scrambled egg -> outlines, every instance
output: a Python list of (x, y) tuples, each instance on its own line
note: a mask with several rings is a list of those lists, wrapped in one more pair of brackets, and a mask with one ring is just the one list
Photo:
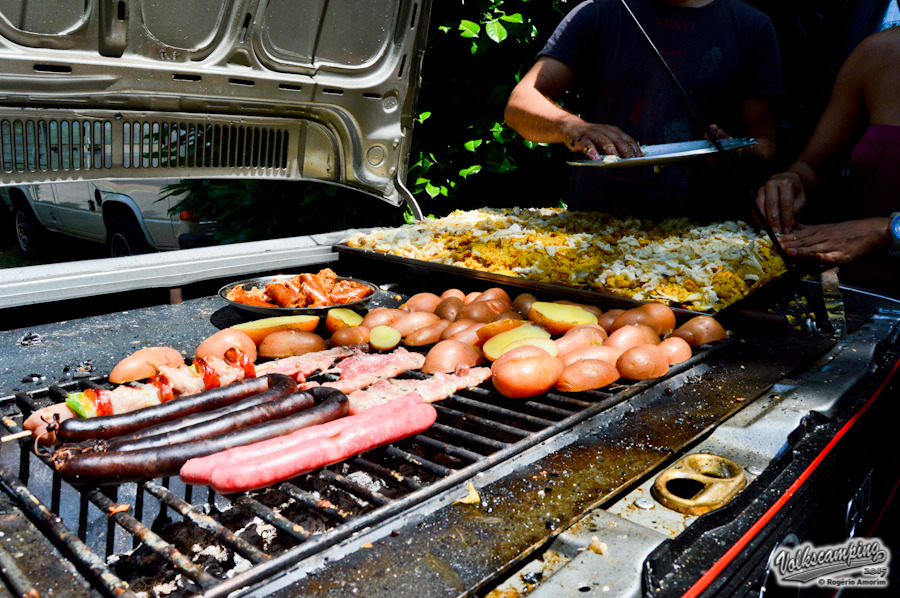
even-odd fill
[(395, 255), (544, 282), (583, 288), (644, 301), (660, 302), (700, 311), (718, 310), (738, 300), (787, 270), (768, 238), (742, 221), (726, 221), (704, 226), (684, 218), (655, 221), (633, 218), (618, 218), (595, 212), (571, 212), (555, 208), (527, 209), (483, 209), (468, 211), (456, 211), (441, 219), (429, 219), (395, 228), (383, 228), (355, 235), (345, 241), (347, 245)]

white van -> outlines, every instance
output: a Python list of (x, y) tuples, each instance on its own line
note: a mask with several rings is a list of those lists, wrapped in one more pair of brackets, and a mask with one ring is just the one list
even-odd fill
[(189, 213), (183, 212), (170, 215), (169, 211), (179, 200), (180, 196), (167, 196), (165, 186), (178, 180), (148, 180), (87, 181), (29, 184), (0, 188), (0, 197), (11, 215), (17, 248), (24, 257), (31, 258), (38, 256), (45, 247), (45, 231), (52, 231), (90, 241), (106, 244), (109, 255), (113, 257), (200, 246), (212, 243), (215, 224), (211, 222), (200, 222)]

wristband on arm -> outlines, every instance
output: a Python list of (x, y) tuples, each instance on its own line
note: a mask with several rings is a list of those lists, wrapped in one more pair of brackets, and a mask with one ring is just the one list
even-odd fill
[(888, 251), (888, 255), (895, 258), (900, 258), (900, 212), (894, 212), (890, 217), (889, 232), (891, 236), (892, 244), (891, 248)]

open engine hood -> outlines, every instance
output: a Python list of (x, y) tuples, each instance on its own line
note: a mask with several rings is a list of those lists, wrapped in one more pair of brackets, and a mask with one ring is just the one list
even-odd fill
[(316, 180), (354, 188), (394, 203), (415, 202), (403, 187), (431, 0), (225, 0), (217, 3), (204, 0), (60, 0), (56, 1), (0, 0), (0, 170), (3, 184), (122, 178), (267, 178)]

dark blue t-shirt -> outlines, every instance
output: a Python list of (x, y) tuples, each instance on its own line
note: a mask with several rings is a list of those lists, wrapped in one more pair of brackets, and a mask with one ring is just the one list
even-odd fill
[[(697, 124), (683, 98), (617, 0), (590, 0), (577, 6), (564, 18), (540, 53), (565, 62), (576, 73), (575, 89), (581, 101), (580, 115), (589, 122), (615, 125), (644, 145), (704, 139), (704, 129)], [(738, 0), (716, 0), (701, 8), (682, 8), (660, 0), (627, 0), (634, 13), (703, 116), (732, 135), (741, 136), (740, 105), (742, 99), (778, 96), (781, 92), (780, 59), (775, 32), (769, 17)], [(651, 213), (666, 209), (675, 214), (728, 193), (727, 181), (714, 176), (691, 176), (690, 169), (669, 165), (657, 173), (652, 168), (604, 169), (574, 167), (569, 208), (584, 210), (606, 209), (618, 201), (636, 209), (636, 199)]]

